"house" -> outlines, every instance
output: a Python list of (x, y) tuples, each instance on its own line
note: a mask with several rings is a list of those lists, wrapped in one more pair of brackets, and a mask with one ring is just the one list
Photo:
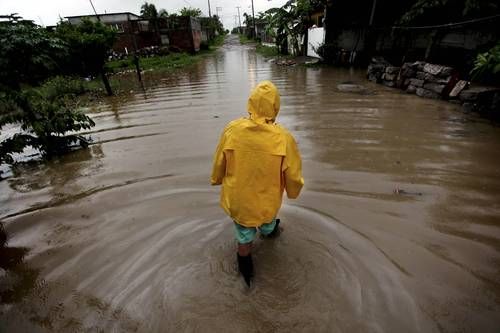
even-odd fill
[(169, 46), (173, 46), (180, 50), (190, 52), (196, 52), (200, 50), (201, 34), (201, 28), (198, 18), (188, 17), (159, 18), (155, 20), (144, 19), (140, 16), (129, 12), (119, 12), (94, 15), (90, 15), (72, 16), (66, 17), (70, 24), (79, 24), (85, 19), (96, 22), (98, 21), (115, 29), (117, 33), (117, 39), (112, 48), (114, 52), (125, 54), (148, 47)]
[(198, 52), (200, 49), (201, 40), (202, 36), (200, 20), (196, 17), (184, 16), (177, 16), (173, 17), (170, 17), (166, 19), (159, 19), (158, 22), (160, 34), (168, 36), (168, 42), (170, 46), (173, 46), (187, 52)]
[(68, 16), (66, 18), (70, 24), (75, 25), (79, 24), (85, 19), (95, 22), (99, 21), (104, 24), (113, 28), (117, 33), (117, 39), (112, 48), (114, 52), (127, 54), (137, 49), (141, 49), (147, 47), (161, 45), (160, 37), (153, 30), (149, 20), (142, 19), (141, 16), (128, 12), (119, 12), (115, 13), (92, 15)]

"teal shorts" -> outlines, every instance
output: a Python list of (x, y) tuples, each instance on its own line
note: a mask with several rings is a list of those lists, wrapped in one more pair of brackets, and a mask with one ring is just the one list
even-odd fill
[[(246, 227), (242, 226), (235, 222), (234, 221), (235, 229), (235, 235), (237, 240), (239, 244), (244, 244), (252, 242), (255, 238), (257, 230), (257, 227)], [(274, 229), (276, 224), (276, 217), (271, 222), (262, 224), (258, 229), (263, 235), (267, 235), (271, 233)]]

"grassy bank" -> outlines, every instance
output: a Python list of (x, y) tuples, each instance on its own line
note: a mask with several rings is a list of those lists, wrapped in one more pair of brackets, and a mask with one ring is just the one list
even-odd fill
[(243, 34), (239, 34), (239, 40), (241, 44), (245, 44), (258, 43), (253, 39), (247, 37), (247, 36)]
[(256, 44), (256, 52), (266, 57), (271, 57), (278, 56), (279, 54), (277, 48), (274, 46), (267, 46), (263, 45), (258, 41), (254, 39), (250, 38), (243, 34), (239, 34), (239, 40), (241, 44)]
[[(168, 70), (191, 65), (195, 63), (201, 59), (202, 54), (197, 54), (193, 55), (186, 53), (174, 53), (164, 56), (157, 56), (140, 58), (139, 62), (141, 70), (149, 70), (153, 69), (158, 70)], [(111, 73), (117, 73), (123, 71), (132, 69), (135, 70), (135, 66), (132, 57), (121, 60), (115, 60), (107, 62), (106, 65), (107, 70)]]
[[(152, 71), (159, 74), (167, 74), (194, 65), (207, 56), (211, 54), (224, 43), (225, 35), (220, 35), (213, 40), (196, 54), (182, 53), (172, 53), (163, 56), (141, 57), (139, 60), (141, 71), (151, 72)], [(105, 65), (107, 70), (110, 84), (114, 93), (118, 95), (124, 93), (137, 89), (139, 84), (135, 75), (135, 65), (132, 57), (124, 59), (108, 61)], [(91, 96), (97, 98), (106, 95), (100, 76), (89, 81), (84, 81), (84, 86)]]
[(260, 44), (259, 43), (256, 47), (256, 52), (264, 56), (265, 57), (274, 57), (279, 55), (278, 50), (275, 46), (267, 46)]
[[(182, 53), (173, 53), (163, 56), (141, 57), (139, 61), (141, 70), (169, 70), (188, 66), (197, 62), (205, 56), (213, 51), (223, 44), (225, 37), (221, 35), (217, 37), (196, 54)], [(133, 62), (133, 58), (131, 57), (121, 60), (113, 60), (106, 63), (106, 68), (111, 72), (118, 72), (131, 69), (135, 70), (135, 66)]]

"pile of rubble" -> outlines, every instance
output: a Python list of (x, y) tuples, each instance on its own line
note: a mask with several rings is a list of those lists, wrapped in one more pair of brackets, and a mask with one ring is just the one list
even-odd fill
[(482, 113), (492, 113), (495, 117), (500, 118), (500, 88), (480, 86), (469, 87), (471, 83), (460, 79), (460, 73), (451, 67), (418, 61), (413, 63), (405, 63), (400, 67), (393, 66), (381, 57), (375, 57), (368, 67), (367, 76), (369, 80), (391, 87), (399, 88), (404, 90), (408, 93), (415, 94), (422, 97), (438, 99), (445, 99), (462, 104), (467, 111), (478, 111)]

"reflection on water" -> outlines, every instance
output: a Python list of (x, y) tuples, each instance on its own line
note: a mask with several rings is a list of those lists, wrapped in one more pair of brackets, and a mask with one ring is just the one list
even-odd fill
[[(165, 77), (150, 72), (144, 79), (150, 90), (124, 99), (113, 99), (88, 111), (98, 124), (90, 133), (95, 142), (89, 149), (75, 152), (49, 163), (29, 165), (15, 169), (13, 178), (0, 183), (0, 217), (10, 238), (7, 247), (2, 246), (2, 258), (14, 258), (0, 272), (0, 331), (79, 331), (156, 332), (168, 331), (399, 332), (498, 332), (500, 328), (500, 232), (499, 228), (500, 204), (500, 129), (445, 102), (422, 99), (367, 82), (362, 71), (328, 68), (282, 67), (271, 65), (247, 46), (240, 46), (232, 36), (218, 53), (178, 75)], [(296, 136), (304, 161), (306, 188), (298, 201), (286, 201), (280, 214), (284, 230), (279, 239), (255, 242), (256, 285), (248, 290), (235, 269), (235, 248), (230, 221), (218, 206), (218, 188), (207, 186), (212, 156), (220, 131), (228, 121), (245, 115), (246, 99), (251, 88), (263, 79), (271, 79), (281, 91), (282, 108), (278, 119)]]

